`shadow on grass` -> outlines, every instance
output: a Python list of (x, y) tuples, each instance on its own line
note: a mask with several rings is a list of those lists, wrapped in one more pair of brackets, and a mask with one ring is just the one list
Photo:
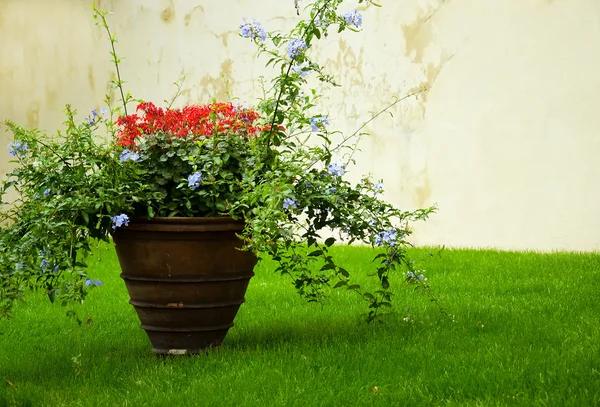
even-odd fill
[(234, 351), (271, 350), (294, 347), (321, 347), (354, 345), (380, 339), (392, 335), (412, 335), (413, 329), (397, 315), (390, 314), (385, 317), (383, 321), (379, 322), (367, 323), (363, 318), (352, 319), (348, 318), (336, 319), (323, 317), (311, 319), (305, 318), (301, 321), (293, 320), (272, 320), (266, 323), (254, 322), (236, 326), (230, 332), (224, 342), (223, 347)]

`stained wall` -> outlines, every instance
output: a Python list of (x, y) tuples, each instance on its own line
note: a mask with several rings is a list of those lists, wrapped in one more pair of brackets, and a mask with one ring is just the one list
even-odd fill
[[(365, 127), (372, 135), (364, 137), (355, 156), (360, 164), (347, 175), (356, 178), (367, 172), (385, 180), (387, 200), (407, 209), (437, 204), (439, 211), (428, 222), (417, 225), (414, 237), (417, 244), (532, 250), (598, 250), (600, 246), (600, 163), (600, 74), (600, 3), (596, 0), (382, 0), (383, 8), (359, 6), (364, 15), (364, 33), (331, 34), (310, 52), (327, 67), (344, 87), (324, 94), (323, 107), (335, 129), (351, 132), (397, 98), (417, 92)], [(176, 91), (172, 83), (185, 75), (184, 92), (178, 103), (199, 103), (236, 97), (239, 102), (250, 105), (260, 94), (259, 78), (273, 75), (250, 42), (238, 36), (238, 26), (243, 17), (257, 18), (269, 29), (288, 29), (298, 21), (292, 0), (261, 0), (262, 7), (245, 0), (210, 2), (195, 0), (98, 0), (98, 7), (111, 11), (110, 26), (117, 34), (119, 55), (126, 56), (121, 69), (128, 90), (137, 98), (161, 102)], [(53, 132), (60, 127), (64, 105), (69, 103), (79, 110), (82, 120), (92, 108), (100, 108), (114, 69), (110, 63), (109, 44), (102, 29), (94, 25), (89, 0), (0, 0), (0, 118)], [(0, 150), (0, 177), (11, 168), (6, 147)], [(0, 146), (7, 146), (11, 136), (0, 129)], [(346, 1), (344, 8), (351, 9), (355, 2)]]

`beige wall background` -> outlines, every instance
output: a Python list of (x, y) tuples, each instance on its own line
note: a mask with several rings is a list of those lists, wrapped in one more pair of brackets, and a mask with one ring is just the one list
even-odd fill
[[(383, 8), (359, 6), (364, 15), (364, 33), (329, 36), (310, 52), (335, 75), (345, 88), (326, 94), (322, 107), (329, 115), (333, 128), (350, 132), (396, 98), (419, 89), (426, 90), (392, 108), (393, 118), (385, 114), (366, 128), (372, 135), (362, 140), (357, 157), (360, 165), (351, 169), (350, 178), (366, 173), (385, 180), (387, 200), (407, 209), (437, 204), (440, 210), (428, 222), (416, 225), (414, 240), (417, 244), (531, 250), (600, 250), (600, 74), (600, 2), (596, 0), (382, 0)], [(241, 18), (254, 16), (269, 29), (287, 29), (298, 21), (292, 0), (261, 0), (260, 4), (245, 0), (101, 0), (98, 7), (114, 12), (109, 21), (117, 35), (119, 55), (126, 56), (122, 66), (128, 89), (138, 98), (156, 101), (167, 99), (175, 92), (172, 83), (185, 74), (185, 92), (179, 103), (201, 103), (234, 95), (243, 103), (251, 104), (259, 94), (258, 77), (272, 75), (250, 42), (238, 36)], [(0, 0), (0, 118), (53, 132), (61, 126), (63, 105), (70, 103), (79, 110), (82, 120), (92, 108), (100, 108), (114, 67), (110, 65), (109, 44), (102, 30), (93, 24), (90, 0)], [(7, 147), (0, 150), (0, 177), (11, 168)], [(1, 130), (0, 145), (7, 146), (11, 135)], [(346, 1), (341, 10), (354, 8), (356, 1)]]

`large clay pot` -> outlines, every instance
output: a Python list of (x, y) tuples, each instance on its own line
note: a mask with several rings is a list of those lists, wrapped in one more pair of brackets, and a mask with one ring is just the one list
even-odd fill
[(112, 234), (125, 282), (133, 305), (152, 344), (152, 351), (159, 354), (195, 354), (208, 347), (219, 345), (225, 337), (240, 306), (244, 301), (244, 296), (256, 262), (256, 257), (251, 253), (238, 250), (242, 244), (235, 234), (242, 231), (245, 223), (226, 218), (165, 218), (155, 217), (150, 220), (145, 218), (134, 218), (127, 227), (120, 227)]

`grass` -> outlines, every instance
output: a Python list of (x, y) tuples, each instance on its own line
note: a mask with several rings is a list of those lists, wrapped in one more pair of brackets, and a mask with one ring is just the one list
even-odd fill
[[(441, 314), (437, 306), (410, 287), (396, 287), (395, 312), (382, 323), (368, 325), (364, 321), (365, 304), (354, 294), (336, 289), (326, 307), (305, 303), (282, 277), (273, 274), (268, 264), (259, 265), (234, 326), (222, 347), (199, 356), (179, 358), (159, 358), (150, 353), (150, 345), (128, 300), (113, 250), (106, 247), (96, 250), (90, 274), (104, 281), (104, 286), (93, 290), (85, 304), (76, 310), (87, 322), (80, 327), (65, 315), (65, 308), (49, 304), (41, 295), (17, 307), (15, 320), (0, 321), (0, 405), (59, 406), (216, 406), (265, 405), (273, 406), (432, 405), (490, 406), (511, 405), (600, 405), (600, 254), (547, 254), (460, 250), (449, 250), (430, 257), (428, 249), (414, 249), (413, 256), (422, 260), (437, 298), (449, 315)], [(335, 254), (354, 269), (367, 268), (372, 256), (367, 248), (338, 247)]]

